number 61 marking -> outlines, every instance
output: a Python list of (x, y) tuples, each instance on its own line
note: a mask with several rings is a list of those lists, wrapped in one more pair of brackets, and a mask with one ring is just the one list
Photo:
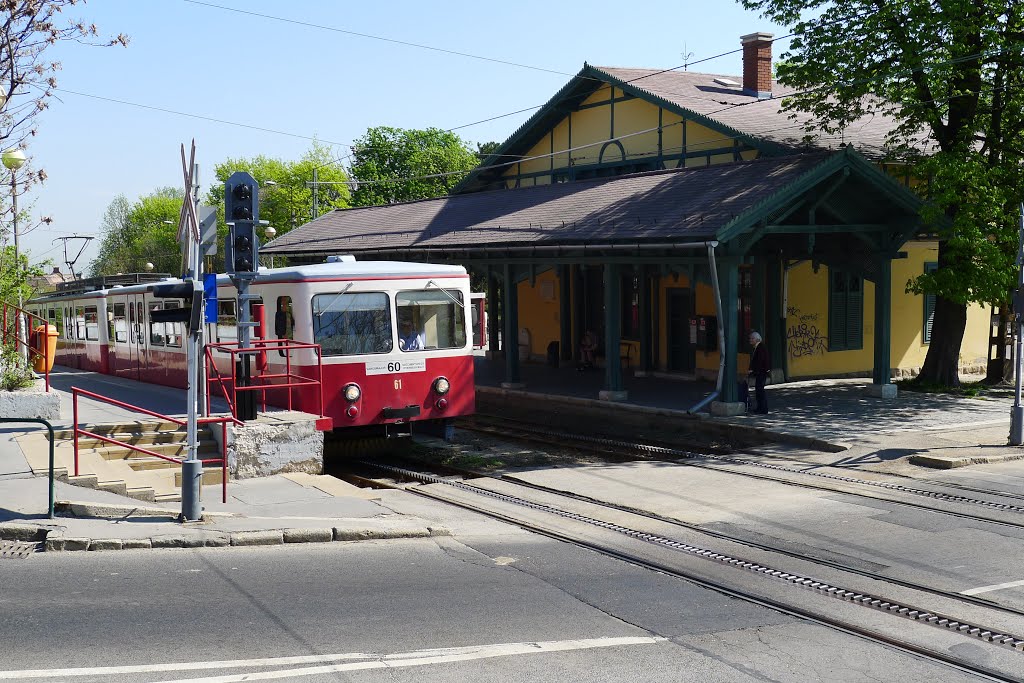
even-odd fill
[(402, 389), (402, 379), (395, 379), (394, 382), (394, 387), (397, 391)]

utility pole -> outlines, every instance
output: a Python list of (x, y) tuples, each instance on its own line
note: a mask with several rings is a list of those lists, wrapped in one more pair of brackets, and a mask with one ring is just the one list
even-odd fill
[(1009, 444), (1017, 446), (1024, 445), (1024, 406), (1022, 406), (1022, 354), (1022, 333), (1024, 333), (1024, 203), (1020, 204), (1021, 213), (1020, 220), (1018, 254), (1017, 258), (1018, 276), (1017, 288), (1013, 297), (1013, 305), (1015, 317), (1014, 329), (1015, 333), (1015, 394), (1014, 404), (1011, 410), (1011, 425), (1009, 439)]

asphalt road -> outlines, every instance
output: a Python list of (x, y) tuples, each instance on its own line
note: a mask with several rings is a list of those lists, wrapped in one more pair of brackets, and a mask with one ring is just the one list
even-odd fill
[[(0, 642), (4, 643), (0, 680), (85, 681), (404, 681), (755, 681), (976, 680), (957, 671), (637, 567), (428, 502), (411, 504), (455, 523), (459, 538), (220, 549), (40, 554), (24, 560), (0, 560)], [(31, 680), (26, 670), (51, 670)]]

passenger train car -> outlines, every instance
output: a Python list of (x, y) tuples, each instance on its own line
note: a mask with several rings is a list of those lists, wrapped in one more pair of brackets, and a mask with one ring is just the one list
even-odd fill
[[(446, 419), (473, 413), (475, 405), (469, 277), (461, 266), (392, 262), (356, 261), (349, 258), (323, 264), (261, 270), (248, 291), (265, 307), (264, 338), (319, 344), (322, 352), (324, 414), (333, 419), (335, 429), (393, 427), (423, 420), (443, 424)], [(187, 384), (185, 334), (182, 323), (153, 322), (149, 313), (157, 309), (181, 307), (183, 302), (153, 297), (152, 283), (104, 286), (86, 291), (61, 291), (31, 300), (26, 307), (58, 328), (57, 364), (148, 382), (184, 388)], [(236, 342), (239, 299), (230, 278), (221, 274), (217, 281), (217, 323), (206, 324), (206, 343)], [(316, 350), (308, 348), (289, 351), (266, 351), (266, 374), (291, 372), (311, 379), (317, 376)], [(312, 413), (320, 412), (316, 387), (299, 387), (292, 393), (294, 409)], [(231, 373), (229, 352), (214, 346), (215, 367), (227, 378)], [(288, 397), (283, 389), (266, 392), (269, 404), (284, 405)], [(213, 397), (221, 394), (215, 383), (209, 388)]]

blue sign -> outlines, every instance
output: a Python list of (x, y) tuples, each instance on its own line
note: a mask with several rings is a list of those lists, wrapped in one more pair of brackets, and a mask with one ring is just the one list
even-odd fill
[(218, 321), (217, 300), (217, 273), (205, 273), (203, 277), (204, 303), (204, 318), (206, 323), (214, 324)]

